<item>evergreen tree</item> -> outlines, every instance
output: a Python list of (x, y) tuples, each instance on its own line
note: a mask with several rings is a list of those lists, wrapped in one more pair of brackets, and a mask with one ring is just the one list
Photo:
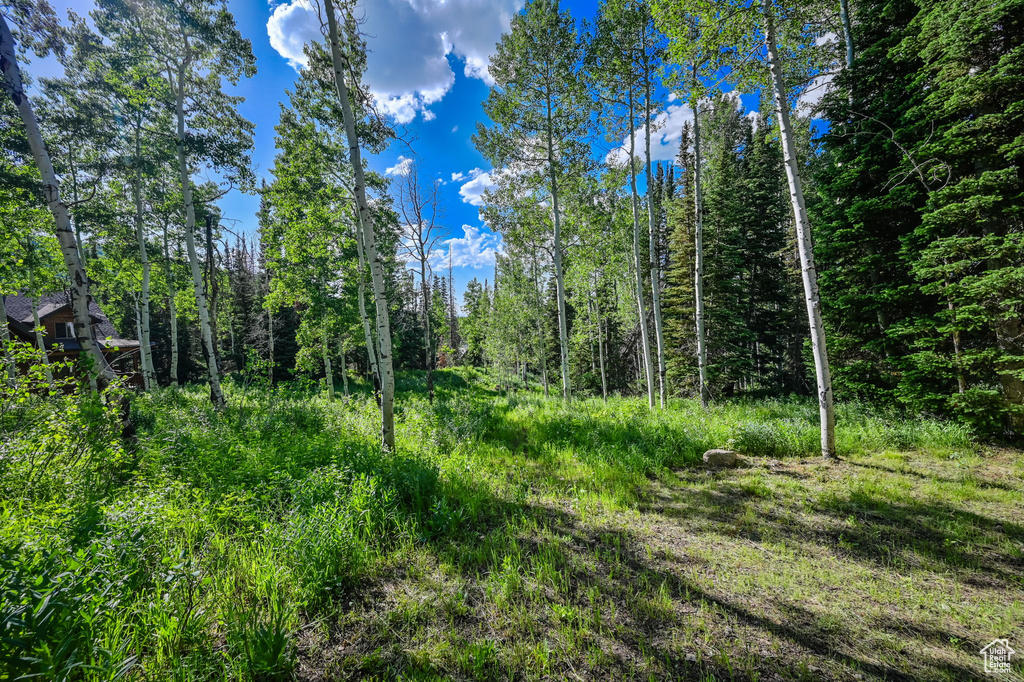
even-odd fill
[(676, 180), (678, 186), (672, 199), (666, 201), (666, 223), (668, 235), (668, 264), (665, 269), (666, 283), (664, 301), (665, 328), (668, 352), (667, 363), (668, 383), (678, 395), (694, 394), (700, 390), (695, 381), (696, 371), (696, 347), (693, 246), (695, 217), (693, 206), (694, 158), (692, 152), (692, 125), (685, 124), (681, 133), (679, 150), (675, 163), (680, 170)]

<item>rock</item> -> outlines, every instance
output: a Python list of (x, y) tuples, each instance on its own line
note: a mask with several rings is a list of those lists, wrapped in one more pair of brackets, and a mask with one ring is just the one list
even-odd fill
[(713, 449), (705, 452), (703, 456), (703, 460), (706, 465), (713, 467), (730, 467), (735, 465), (737, 461), (737, 453), (733, 451), (724, 449)]

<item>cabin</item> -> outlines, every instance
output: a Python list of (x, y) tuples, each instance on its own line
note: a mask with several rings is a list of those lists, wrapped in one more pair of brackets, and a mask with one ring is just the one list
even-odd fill
[[(82, 350), (74, 331), (74, 320), (69, 292), (40, 296), (37, 301), (40, 324), (44, 329), (44, 343), (51, 361), (76, 360), (81, 355)], [(139, 340), (122, 337), (94, 299), (90, 300), (89, 309), (93, 332), (105, 357), (116, 374), (126, 377), (131, 385), (142, 386)], [(34, 299), (30, 296), (21, 293), (5, 297), (7, 322), (12, 338), (37, 346), (33, 312)]]

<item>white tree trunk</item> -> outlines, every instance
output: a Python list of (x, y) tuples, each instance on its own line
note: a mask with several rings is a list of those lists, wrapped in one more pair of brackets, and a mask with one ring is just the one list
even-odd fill
[(349, 398), (348, 372), (347, 351), (346, 343), (339, 340), (339, 354), (341, 361), (341, 369), (344, 397)]
[(89, 282), (81, 260), (67, 207), (60, 198), (59, 184), (30, 102), (24, 91), (22, 78), (16, 55), (14, 39), (4, 15), (0, 12), (0, 67), (3, 77), (3, 89), (15, 104), (26, 130), (26, 134), (33, 157), (41, 176), (45, 201), (54, 218), (57, 237), (69, 277), (71, 289), (71, 306), (73, 314), (75, 333), (83, 354), (90, 362), (90, 383), (109, 383), (115, 379), (115, 375), (106, 360), (95, 337), (89, 313)]
[(832, 458), (836, 455), (834, 406), (829, 364), (813, 252), (810, 226), (806, 209), (794, 139), (790, 121), (788, 100), (776, 43), (771, 0), (764, 0), (767, 20), (766, 31), (766, 46), (779, 123), (786, 172), (795, 219), (797, 238), (816, 374), (820, 416), (822, 453), (825, 458)]
[(565, 303), (565, 292), (562, 259), (561, 234), (561, 220), (557, 179), (554, 164), (552, 130), (553, 120), (551, 108), (550, 97), (547, 99), (547, 150), (552, 202), (553, 236), (553, 256), (556, 284), (556, 294), (558, 314), (560, 351), (563, 399), (567, 401), (571, 400), (567, 322)]
[(604, 355), (603, 335), (604, 333), (600, 306), (596, 285), (593, 296), (594, 303), (594, 307), (597, 319), (597, 330), (600, 372), (602, 388), (602, 399), (607, 402), (607, 390), (606, 373)]
[(629, 97), (629, 154), (631, 199), (633, 222), (633, 243), (634, 267), (636, 283), (636, 297), (639, 319), (639, 326), (644, 369), (646, 377), (649, 407), (655, 408), (655, 387), (654, 367), (651, 352), (646, 306), (644, 299), (643, 282), (643, 269), (641, 265), (639, 201), (636, 179), (635, 156), (635, 137), (633, 133), (634, 109), (632, 92), (630, 88)]
[(432, 373), (433, 365), (433, 351), (431, 342), (430, 325), (430, 293), (426, 278), (426, 273), (427, 263), (425, 250), (421, 262), (421, 286), (423, 298), (424, 332), (426, 381), (429, 402), (433, 404), (434, 396), (434, 390)]
[(653, 183), (651, 168), (651, 104), (650, 81), (649, 76), (645, 81), (645, 151), (646, 155), (645, 176), (647, 188), (649, 237), (649, 258), (652, 293), (652, 305), (654, 317), (657, 352), (657, 365), (658, 369), (660, 406), (664, 409), (666, 402), (666, 367), (664, 349), (662, 314), (660, 302), (660, 276), (656, 245), (657, 219), (655, 213)]
[(543, 324), (541, 312), (541, 294), (537, 260), (536, 248), (534, 248), (532, 253), (533, 259), (533, 272), (534, 286), (537, 333), (537, 337), (539, 345), (539, 359), (541, 367), (543, 385), (545, 398), (550, 397), (550, 391), (547, 368), (546, 345), (544, 341)]
[[(140, 308), (137, 300), (135, 300), (133, 304), (133, 310), (135, 314), (136, 335), (140, 340), (142, 336), (142, 326)], [(140, 371), (143, 381), (143, 390), (148, 392), (151, 388), (148, 375), (145, 369), (145, 364), (144, 360), (141, 356), (141, 344), (140, 346)]]
[(14, 361), (9, 351), (10, 337), (5, 301), (6, 296), (0, 293), (0, 341), (3, 345), (3, 360), (6, 367), (5, 373), (8, 385), (14, 386), (16, 379), (16, 369)]
[(695, 248), (694, 268), (695, 290), (695, 312), (699, 389), (702, 406), (706, 408), (711, 400), (708, 386), (703, 286), (703, 217), (701, 173), (701, 152), (699, 113), (699, 100), (694, 106), (694, 166)]
[(322, 348), (323, 360), (325, 368), (325, 378), (327, 386), (328, 398), (333, 401), (335, 397), (335, 393), (333, 371), (329, 350), (328, 338), (325, 330)]
[(363, 249), (362, 229), (357, 224), (356, 229), (356, 240), (358, 259), (358, 281), (357, 285), (358, 307), (364, 334), (364, 339), (372, 374), (373, 381), (378, 391), (381, 384), (381, 379), (370, 318), (367, 312), (365, 300), (366, 296), (365, 285), (365, 259)]
[[(45, 344), (44, 337), (38, 312), (38, 308), (39, 296), (32, 296), (32, 303), (33, 323), (37, 347), (41, 353), (41, 355), (44, 365), (45, 376), (48, 384), (53, 384), (54, 378), (50, 366), (47, 350)], [(4, 326), (6, 332), (6, 314), (4, 310)]]
[(181, 187), (186, 216), (185, 236), (200, 323), (201, 333), (207, 353), (208, 372), (212, 402), (219, 410), (226, 405), (220, 383), (220, 377), (208, 306), (204, 290), (202, 272), (195, 245), (195, 216), (191, 184), (191, 175), (185, 149), (185, 128), (184, 105), (185, 73), (188, 63), (187, 58), (178, 68), (176, 88), (172, 78), (171, 84), (176, 96), (177, 136), (176, 143)]
[(851, 69), (854, 59), (854, 49), (851, 23), (849, 7), (849, 0), (839, 0), (841, 22), (843, 26), (844, 39), (846, 50), (846, 65), (847, 69)]
[(393, 410), (394, 394), (394, 379), (391, 335), (389, 313), (384, 285), (383, 263), (377, 251), (374, 225), (366, 197), (364, 172), (359, 143), (346, 80), (348, 61), (341, 48), (336, 16), (334, 10), (334, 0), (329, 0), (327, 11), (334, 77), (342, 110), (354, 176), (354, 191), (358, 208), (360, 228), (363, 234), (366, 256), (369, 262), (375, 302), (381, 385), (382, 440), (384, 449), (393, 450), (395, 445)]
[(171, 352), (170, 369), (170, 384), (176, 388), (179, 384), (178, 371), (178, 330), (176, 312), (176, 290), (172, 270), (170, 264), (170, 256), (168, 242), (167, 225), (165, 221), (163, 228), (163, 235), (165, 270), (168, 288), (168, 311), (170, 327), (170, 348)]
[(140, 123), (136, 128), (135, 134), (136, 156), (136, 171), (134, 191), (136, 236), (140, 253), (140, 261), (142, 268), (142, 284), (139, 304), (140, 308), (140, 332), (139, 337), (141, 357), (141, 370), (143, 374), (145, 390), (150, 391), (156, 382), (150, 339), (150, 285), (151, 269), (146, 246), (143, 222), (143, 207), (141, 189), (142, 180), (140, 163), (141, 159)]

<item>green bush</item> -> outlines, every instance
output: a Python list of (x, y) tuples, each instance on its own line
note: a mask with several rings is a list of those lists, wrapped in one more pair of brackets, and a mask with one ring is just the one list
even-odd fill
[(79, 678), (87, 671), (94, 677), (112, 679), (120, 678), (136, 664), (136, 658), (127, 651), (127, 639), (115, 650), (103, 647), (104, 630), (119, 628), (120, 601), (128, 589), (128, 574), (118, 556), (95, 555), (97, 548), (82, 549), (64, 560), (47, 551), (33, 551), (23, 547), (0, 548), (0, 665), (7, 679), (40, 679), (63, 680)]

